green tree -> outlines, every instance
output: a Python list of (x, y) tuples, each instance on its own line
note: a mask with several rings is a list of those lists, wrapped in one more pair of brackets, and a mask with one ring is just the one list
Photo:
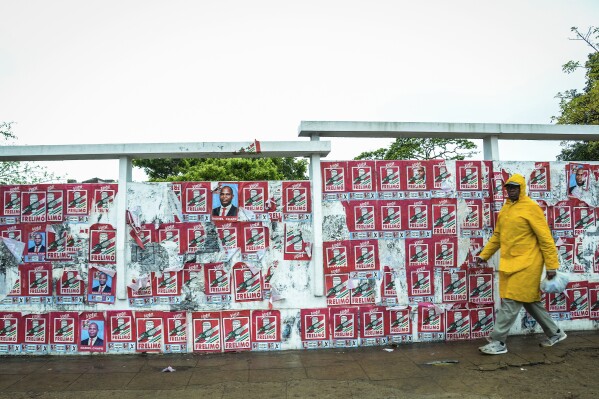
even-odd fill
[[(560, 101), (560, 115), (551, 119), (560, 124), (579, 124), (594, 125), (599, 124), (599, 28), (592, 27), (583, 35), (576, 26), (570, 29), (575, 35), (574, 40), (584, 41), (592, 50), (583, 66), (579, 61), (569, 61), (561, 67), (565, 73), (571, 73), (581, 68), (585, 68), (585, 85), (581, 92), (575, 89), (569, 90), (557, 94)], [(561, 153), (557, 156), (557, 160), (568, 161), (588, 161), (599, 160), (599, 141), (563, 141)]]
[(290, 158), (204, 158), (192, 159), (188, 158), (180, 159), (143, 159), (133, 160), (133, 165), (142, 168), (148, 176), (150, 181), (246, 181), (269, 180), (307, 180), (307, 159)]
[[(55, 174), (48, 172), (46, 168), (31, 162), (5, 161), (7, 162), (0, 162), (0, 184), (4, 185), (15, 184), (32, 184), (55, 181), (60, 179)], [(6, 145), (13, 145), (17, 137), (12, 131), (13, 122), (0, 122), (0, 139), (4, 140)]]
[(360, 160), (397, 160), (401, 159), (418, 160), (438, 159), (455, 160), (462, 160), (475, 154), (477, 146), (474, 142), (466, 139), (418, 138), (398, 138), (387, 148), (381, 148), (373, 151), (360, 153), (355, 159)]

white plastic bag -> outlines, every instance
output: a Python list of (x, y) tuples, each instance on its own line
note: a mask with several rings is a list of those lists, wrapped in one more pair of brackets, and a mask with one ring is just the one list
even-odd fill
[(564, 291), (569, 281), (568, 274), (558, 271), (557, 270), (555, 277), (550, 280), (545, 277), (541, 282), (540, 287), (541, 291), (548, 293), (560, 293)]

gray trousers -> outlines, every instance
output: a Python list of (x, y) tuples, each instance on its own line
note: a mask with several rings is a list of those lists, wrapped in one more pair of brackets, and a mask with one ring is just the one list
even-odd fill
[(553, 320), (541, 302), (525, 303), (503, 298), (499, 309), (496, 314), (496, 318), (493, 331), (489, 336), (494, 340), (500, 341), (505, 343), (510, 329), (514, 323), (522, 307), (537, 321), (542, 328), (545, 334), (550, 337), (556, 334), (559, 328)]

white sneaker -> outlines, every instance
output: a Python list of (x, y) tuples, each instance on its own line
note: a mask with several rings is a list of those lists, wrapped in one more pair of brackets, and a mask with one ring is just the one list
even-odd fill
[(549, 337), (543, 340), (540, 344), (540, 346), (545, 347), (550, 347), (562, 341), (567, 338), (567, 334), (563, 331), (560, 329), (558, 329), (557, 333), (551, 337)]
[(485, 354), (494, 355), (507, 353), (508, 352), (507, 347), (504, 342), (496, 341), (491, 341), (491, 342), (483, 346), (479, 347), (479, 351)]

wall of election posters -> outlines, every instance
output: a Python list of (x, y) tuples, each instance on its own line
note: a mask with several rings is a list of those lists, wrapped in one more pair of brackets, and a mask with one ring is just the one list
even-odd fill
[[(528, 194), (541, 205), (558, 247), (561, 269), (571, 276), (565, 293), (543, 295), (543, 304), (565, 330), (586, 330), (599, 328), (599, 163), (455, 161), (434, 160), (422, 161), (392, 160), (388, 161), (331, 161), (321, 162), (323, 219), (312, 220), (313, 199), (311, 181), (129, 183), (126, 215), (117, 214), (118, 184), (53, 184), (0, 186), (0, 354), (24, 354), (225, 352), (371, 346), (398, 343), (481, 339), (492, 330), (498, 297), (497, 254), (484, 267), (475, 267), (474, 259), (491, 235), (497, 215), (506, 197), (502, 183), (514, 172), (526, 176)], [(116, 226), (121, 217), (126, 220), (128, 242), (124, 273), (117, 273)], [(518, 334), (541, 332), (533, 319), (523, 311), (512, 332)], [(324, 296), (314, 296), (313, 268), (323, 273)], [(322, 224), (323, 243), (313, 243), (313, 224)], [(322, 246), (323, 264), (313, 264), (313, 249)], [(118, 287), (126, 286), (126, 298), (117, 296)]]

